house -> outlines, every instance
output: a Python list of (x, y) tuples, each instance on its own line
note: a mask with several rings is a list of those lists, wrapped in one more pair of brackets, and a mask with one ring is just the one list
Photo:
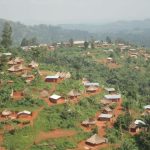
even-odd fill
[(82, 84), (89, 83), (88, 79), (87, 78), (83, 78), (82, 80)]
[(83, 121), (81, 124), (86, 127), (94, 126), (96, 124), (96, 120), (92, 118), (90, 118), (88, 119)]
[(45, 98), (49, 96), (49, 92), (47, 90), (43, 90), (40, 92), (40, 96), (43, 98)]
[(102, 111), (103, 114), (111, 114), (112, 113), (112, 109), (111, 108), (107, 106), (108, 107), (104, 107)]
[(87, 88), (86, 91), (87, 92), (94, 93), (98, 91), (98, 87), (92, 86), (91, 86)]
[(113, 88), (105, 88), (105, 91), (109, 93), (110, 94), (114, 94), (115, 93), (115, 89)]
[(140, 120), (135, 120), (135, 122), (131, 123), (131, 125), (129, 127), (129, 131), (133, 133), (137, 133), (141, 131), (143, 128), (144, 130), (145, 124), (146, 126), (145, 122), (144, 122)]
[(70, 72), (64, 73), (66, 72), (57, 72), (55, 76), (59, 76), (60, 79), (67, 79), (71, 77), (71, 76)]
[(10, 72), (21, 72), (25, 69), (22, 64), (20, 65), (14, 65), (7, 70)]
[(9, 62), (6, 64), (11, 65), (21, 64), (25, 61), (21, 58), (17, 57), (14, 59), (9, 61)]
[(99, 87), (99, 83), (95, 83), (88, 82), (84, 83), (85, 88), (86, 87), (89, 87), (94, 86), (95, 87)]
[(112, 95), (106, 95), (103, 97), (107, 100), (109, 100), (113, 102), (117, 102), (120, 101), (121, 97), (121, 95), (119, 94), (114, 94)]
[(108, 57), (107, 59), (107, 63), (113, 63), (114, 62), (113, 59), (114, 58)]
[(38, 68), (39, 64), (34, 61), (31, 61), (31, 62), (28, 66), (33, 69)]
[(86, 143), (94, 146), (95, 145), (103, 144), (104, 143), (108, 143), (108, 139), (103, 137), (98, 136), (100, 135), (95, 134), (94, 135), (90, 137), (90, 138), (86, 140)]
[(50, 96), (49, 99), (51, 102), (56, 103), (58, 103), (56, 102), (62, 98), (62, 97), (58, 95), (54, 94)]
[(104, 113), (100, 114), (98, 117), (98, 120), (103, 121), (111, 121), (113, 116), (112, 114), (102, 114)]
[(55, 75), (53, 76), (48, 76), (45, 78), (45, 82), (58, 82), (59, 80), (59, 76)]
[(150, 113), (150, 105), (146, 105), (145, 107), (144, 105), (144, 110), (149, 113)]
[(31, 81), (36, 77), (34, 75), (28, 74), (27, 72), (25, 73), (21, 76), (21, 77), (25, 78), (27, 82), (30, 81)]
[(17, 118), (22, 118), (30, 116), (32, 116), (32, 112), (25, 110), (17, 113)]
[(74, 90), (72, 90), (67, 94), (71, 99), (76, 98), (81, 95), (79, 92), (73, 89)]
[(103, 98), (100, 102), (100, 104), (101, 104), (105, 106), (109, 105), (110, 103), (111, 105), (111, 101), (104, 99)]
[(10, 110), (4, 109), (6, 110), (2, 111), (1, 115), (3, 116), (1, 117), (6, 117), (6, 118), (10, 116), (12, 113)]

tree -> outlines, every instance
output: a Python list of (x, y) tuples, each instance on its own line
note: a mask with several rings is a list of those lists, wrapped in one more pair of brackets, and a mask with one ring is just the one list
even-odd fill
[(28, 46), (29, 45), (29, 41), (25, 38), (23, 38), (21, 44), (21, 46)]
[(91, 48), (94, 49), (95, 47), (95, 41), (93, 37), (91, 37)]
[(84, 45), (85, 51), (88, 47), (89, 43), (86, 41), (85, 40)]
[(12, 38), (11, 40), (12, 30), (11, 26), (7, 21), (4, 25), (4, 28), (2, 32), (2, 39), (1, 43), (4, 48), (9, 48), (12, 44)]
[(110, 44), (112, 43), (111, 40), (109, 36), (106, 37), (106, 42)]
[(70, 39), (69, 40), (70, 47), (73, 47), (74, 42), (72, 38)]

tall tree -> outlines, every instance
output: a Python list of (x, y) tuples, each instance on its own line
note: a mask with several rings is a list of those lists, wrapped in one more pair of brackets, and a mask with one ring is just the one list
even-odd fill
[(112, 43), (111, 39), (108, 35), (106, 38), (106, 42), (110, 44)]
[(70, 39), (69, 40), (70, 47), (73, 47), (74, 42), (72, 38)]
[(25, 38), (23, 38), (21, 44), (21, 46), (28, 46), (29, 45), (29, 41)]
[(7, 21), (4, 25), (4, 28), (2, 34), (2, 39), (1, 43), (4, 48), (9, 48), (11, 46), (12, 42), (11, 36), (12, 34), (12, 30), (11, 26)]
[(89, 44), (86, 40), (84, 43), (84, 46), (85, 50), (88, 48)]

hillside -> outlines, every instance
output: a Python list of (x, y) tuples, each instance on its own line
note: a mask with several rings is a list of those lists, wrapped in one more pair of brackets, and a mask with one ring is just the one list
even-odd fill
[(98, 39), (105, 39), (106, 36), (110, 36), (113, 40), (114, 39), (120, 38), (125, 40), (128, 41), (132, 42), (136, 44), (144, 45), (149, 47), (150, 45), (150, 40), (149, 42), (150, 36), (150, 19), (146, 19), (148, 20), (136, 21), (120, 21), (112, 23), (101, 25), (93, 25), (95, 24), (88, 25), (84, 24), (70, 25), (72, 24), (64, 25), (59, 25), (62, 27), (66, 29), (79, 30), (87, 31), (91, 33), (96, 33)]
[[(47, 43), (61, 41), (65, 41), (70, 39), (71, 38), (80, 40), (85, 39), (85, 40), (88, 39), (92, 35), (86, 31), (75, 30), (71, 30), (63, 29), (62, 28), (58, 26), (44, 25), (40, 24), (42, 25), (27, 26), (20, 23), (19, 22), (15, 22), (9, 21), (12, 27), (13, 31), (13, 40), (14, 44), (20, 44), (20, 43), (24, 37), (28, 38), (37, 37), (38, 41), (41, 43)], [(0, 36), (1, 36), (3, 28), (3, 26), (6, 20), (2, 19), (0, 19)]]

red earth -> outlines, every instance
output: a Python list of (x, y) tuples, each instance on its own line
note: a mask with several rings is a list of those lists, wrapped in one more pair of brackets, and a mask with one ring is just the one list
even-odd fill
[(74, 131), (69, 130), (57, 129), (57, 130), (46, 132), (40, 132), (40, 133), (37, 137), (35, 141), (36, 144), (41, 143), (39, 142), (44, 141), (50, 139), (59, 138), (64, 137), (68, 137), (72, 136), (76, 134), (76, 132)]

